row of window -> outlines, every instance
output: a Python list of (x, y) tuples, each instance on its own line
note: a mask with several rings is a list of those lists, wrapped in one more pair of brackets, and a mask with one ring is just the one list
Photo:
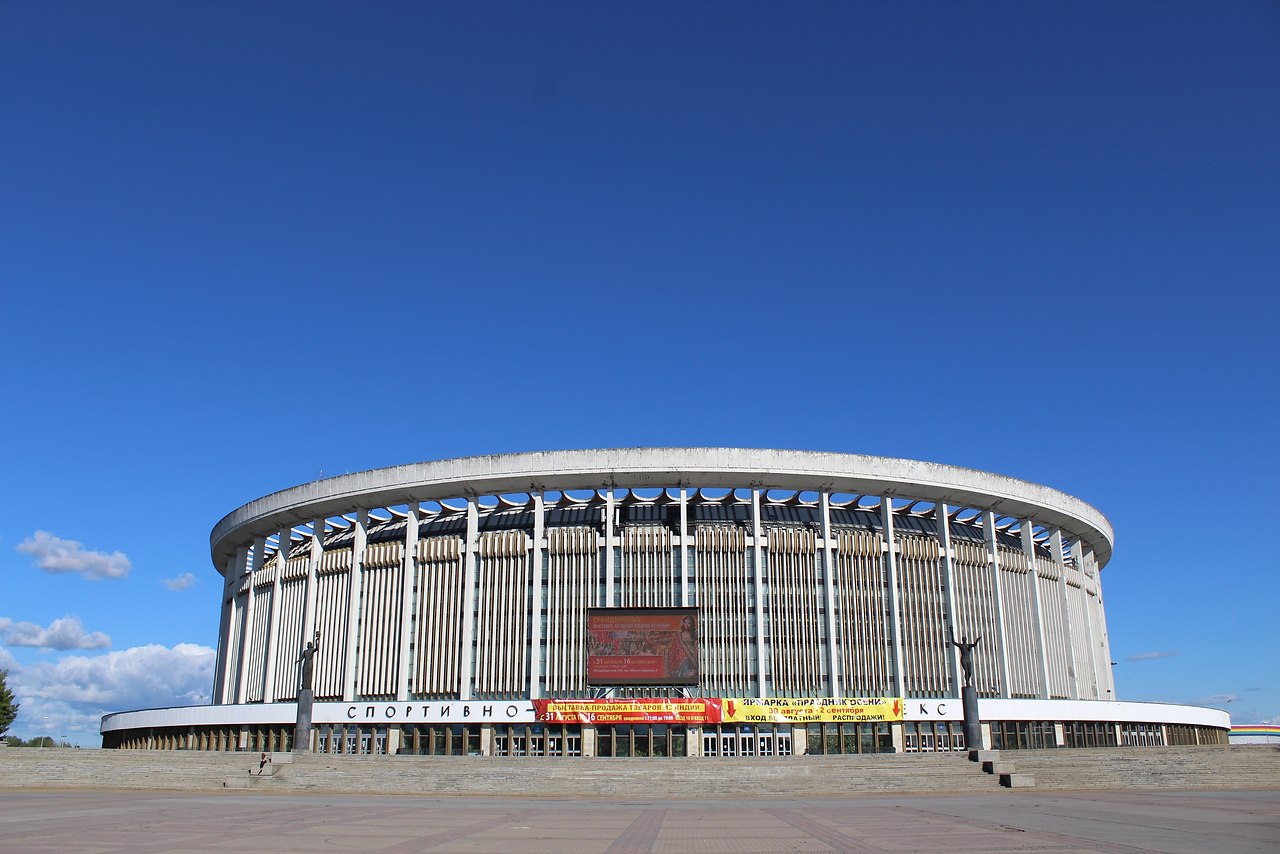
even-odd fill
[[(725, 724), (702, 727), (702, 756), (789, 756), (802, 730), (806, 755), (892, 753), (894, 748), (891, 724), (883, 723), (811, 723), (804, 726)], [(391, 726), (320, 725), (316, 728), (318, 752), (332, 754), (387, 754), (392, 730), (399, 729), (398, 753), (412, 755), (457, 756), (482, 754), (481, 724), (441, 724)], [(292, 726), (199, 727), (175, 727), (105, 733), (103, 748), (217, 751), (288, 752), (294, 747)], [(1201, 726), (1076, 721), (1061, 723), (1064, 748), (1227, 744), (1226, 731)], [(689, 755), (689, 731), (682, 725), (602, 725), (595, 728), (596, 757), (683, 757)], [(496, 756), (526, 756), (579, 757), (583, 755), (583, 727), (576, 724), (491, 724), (491, 753)], [(991, 747), (997, 750), (1050, 749), (1058, 747), (1055, 721), (995, 721), (990, 723)], [(901, 724), (903, 752), (961, 751), (967, 747), (961, 722), (905, 722)]]

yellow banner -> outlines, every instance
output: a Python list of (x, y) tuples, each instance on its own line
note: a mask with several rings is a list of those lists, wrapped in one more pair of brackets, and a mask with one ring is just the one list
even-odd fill
[(902, 698), (779, 698), (757, 699), (727, 698), (722, 701), (722, 721), (728, 722), (800, 723), (815, 722), (870, 722), (903, 720), (904, 702)]

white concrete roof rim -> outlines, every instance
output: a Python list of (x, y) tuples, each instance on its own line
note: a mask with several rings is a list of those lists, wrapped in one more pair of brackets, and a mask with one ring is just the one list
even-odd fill
[(787, 489), (886, 496), (996, 512), (1003, 517), (1028, 518), (1038, 524), (1061, 529), (1067, 537), (1078, 537), (1094, 554), (1100, 569), (1109, 561), (1114, 541), (1112, 526), (1100, 511), (1077, 498), (1050, 487), (989, 472), (931, 462), (831, 452), (728, 448), (622, 448), (529, 452), (436, 460), (358, 472), (299, 485), (253, 500), (223, 517), (211, 532), (211, 557), (220, 574), (238, 547), (279, 531), (282, 527), (348, 513), (357, 508), (381, 508), (418, 501), (555, 490), (670, 487)]

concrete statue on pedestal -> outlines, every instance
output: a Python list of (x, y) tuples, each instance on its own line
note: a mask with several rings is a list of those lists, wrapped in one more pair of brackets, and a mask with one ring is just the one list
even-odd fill
[(301, 678), (301, 690), (309, 690), (313, 689), (314, 656), (319, 648), (320, 635), (318, 631), (313, 641), (308, 641), (302, 652), (298, 661), (302, 663)]
[(979, 636), (974, 642), (967, 642), (967, 636), (963, 636), (961, 641), (957, 642), (954, 637), (953, 631), (950, 642), (960, 650), (960, 664), (965, 677), (964, 685), (975, 685), (973, 663), (973, 651), (983, 638)]
[(317, 631), (312, 641), (308, 641), (302, 651), (298, 662), (302, 664), (301, 673), (301, 685), (297, 700), (297, 711), (293, 747), (294, 753), (306, 753), (310, 751), (312, 711), (314, 699), (313, 690), (314, 668), (314, 658), (319, 649), (320, 633)]
[(964, 728), (967, 748), (971, 750), (979, 750), (983, 748), (974, 669), (974, 650), (983, 638), (980, 636), (970, 643), (965, 635), (960, 641), (956, 641), (953, 630), (951, 630), (951, 644), (960, 650), (960, 664), (964, 677), (961, 696), (964, 718)]

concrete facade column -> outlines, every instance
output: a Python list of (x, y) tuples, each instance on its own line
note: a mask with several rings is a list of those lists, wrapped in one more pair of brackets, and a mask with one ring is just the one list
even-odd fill
[(1105, 614), (1105, 603), (1103, 595), (1101, 572), (1100, 567), (1096, 572), (1095, 582), (1097, 590), (1097, 625), (1098, 631), (1097, 640), (1103, 664), (1103, 668), (1100, 677), (1105, 695), (1103, 699), (1112, 700), (1117, 699), (1115, 689), (1114, 673), (1109, 644), (1109, 636)]
[(901, 697), (906, 694), (899, 581), (896, 563), (896, 550), (892, 501), (891, 496), (885, 495), (881, 497), (881, 510), (883, 534), (885, 542), (884, 562), (885, 570), (885, 580), (890, 616), (891, 661), (894, 695)]
[(753, 573), (752, 578), (754, 598), (756, 657), (757, 696), (761, 698), (768, 696), (765, 671), (767, 658), (764, 606), (762, 535), (760, 520), (760, 489), (754, 485), (751, 492)]
[(1073, 699), (1081, 699), (1078, 677), (1078, 670), (1075, 657), (1074, 634), (1075, 630), (1072, 620), (1067, 579), (1067, 570), (1061, 530), (1054, 527), (1051, 532), (1050, 541), (1051, 554), (1059, 572), (1059, 586), (1065, 638), (1069, 697)]
[(317, 517), (312, 524), (312, 535), (308, 558), (308, 574), (306, 580), (302, 639), (304, 644), (313, 639), (315, 628), (315, 617), (317, 605), (317, 577), (323, 551), (323, 540), (325, 529), (325, 520)]
[[(827, 641), (827, 661), (829, 677), (829, 689), (833, 697), (842, 697), (842, 675), (839, 671), (839, 654), (836, 635), (834, 579), (835, 570), (833, 537), (830, 522), (830, 493), (826, 489), (819, 493), (820, 501), (823, 571), (823, 589), (825, 616), (825, 629)], [(803, 748), (797, 748), (802, 754)]]
[(609, 486), (606, 490), (605, 521), (605, 538), (604, 561), (605, 572), (604, 607), (613, 607), (615, 603), (614, 591), (615, 587), (615, 572), (614, 549), (615, 527), (615, 492), (613, 486)]
[(998, 660), (1000, 681), (999, 695), (1004, 698), (1011, 697), (1010, 667), (1004, 601), (1002, 590), (1002, 576), (994, 511), (988, 510), (983, 513), (984, 534), (991, 571), (991, 586), (996, 616)]
[(478, 510), (475, 496), (467, 497), (466, 522), (466, 539), (464, 545), (464, 582), (462, 623), (460, 637), (460, 674), (459, 699), (468, 700), (472, 697), (473, 648), (475, 631), (476, 550), (478, 543)]
[(398, 642), (398, 657), (396, 691), (396, 700), (402, 702), (408, 699), (411, 676), (411, 653), (413, 618), (414, 590), (417, 573), (417, 560), (416, 556), (419, 533), (420, 502), (409, 502), (407, 510), (402, 573), (401, 621)]
[(1092, 695), (1089, 699), (1107, 699), (1104, 694), (1098, 660), (1098, 648), (1096, 644), (1093, 623), (1093, 610), (1090, 605), (1087, 590), (1088, 578), (1084, 570), (1084, 551), (1082, 541), (1078, 538), (1071, 540), (1071, 549), (1081, 581), (1082, 610), (1084, 614), (1084, 624), (1082, 628), (1090, 658), (1090, 670), (1092, 677)]
[(679, 492), (679, 544), (680, 566), (680, 601), (682, 607), (688, 607), (690, 603), (690, 584), (692, 555), (693, 551), (689, 544), (687, 488), (681, 486)]
[(945, 611), (945, 620), (948, 631), (946, 650), (946, 665), (952, 691), (951, 697), (962, 697), (959, 655), (959, 650), (950, 642), (953, 637), (959, 641), (962, 634), (955, 596), (955, 579), (954, 556), (950, 535), (948, 507), (944, 502), (938, 502), (935, 506), (936, 520), (940, 553), (943, 590), (943, 604)]
[(282, 578), (284, 573), (291, 541), (291, 528), (285, 527), (278, 532), (278, 563), (272, 584), (272, 595), (270, 615), (267, 630), (265, 681), (263, 703), (271, 703), (275, 701), (276, 689), (276, 652), (279, 644), (281, 599)]
[(240, 576), (240, 571), (233, 556), (227, 560), (224, 572), (222, 612), (220, 616), (217, 671), (215, 688), (213, 693), (214, 703), (225, 704), (229, 702), (228, 694), (230, 669), (233, 656), (229, 647), (235, 596)]
[(1039, 651), (1038, 661), (1041, 699), (1048, 699), (1050, 694), (1049, 687), (1049, 673), (1046, 638), (1045, 634), (1043, 612), (1031, 519), (1022, 519), (1020, 527), (1021, 531), (1022, 549), (1029, 563), (1032, 582), (1034, 621)]
[(248, 575), (248, 585), (240, 648), (240, 663), (236, 699), (237, 705), (247, 702), (248, 655), (251, 649), (251, 640), (254, 630), (255, 616), (255, 602), (254, 575), (262, 563), (262, 556), (265, 546), (265, 537), (256, 537), (254, 542)]
[(352, 561), (349, 573), (347, 626), (345, 656), (343, 670), (343, 700), (349, 702), (355, 699), (357, 659), (357, 646), (359, 638), (360, 598), (362, 582), (362, 564), (367, 543), (368, 509), (357, 509), (352, 552)]
[(534, 519), (533, 540), (531, 552), (533, 564), (532, 581), (533, 589), (530, 640), (530, 662), (529, 695), (532, 699), (542, 697), (542, 675), (543, 665), (542, 650), (546, 632), (542, 617), (546, 604), (544, 597), (544, 588), (546, 576), (544, 498), (542, 492), (535, 492), (530, 496), (534, 506)]

